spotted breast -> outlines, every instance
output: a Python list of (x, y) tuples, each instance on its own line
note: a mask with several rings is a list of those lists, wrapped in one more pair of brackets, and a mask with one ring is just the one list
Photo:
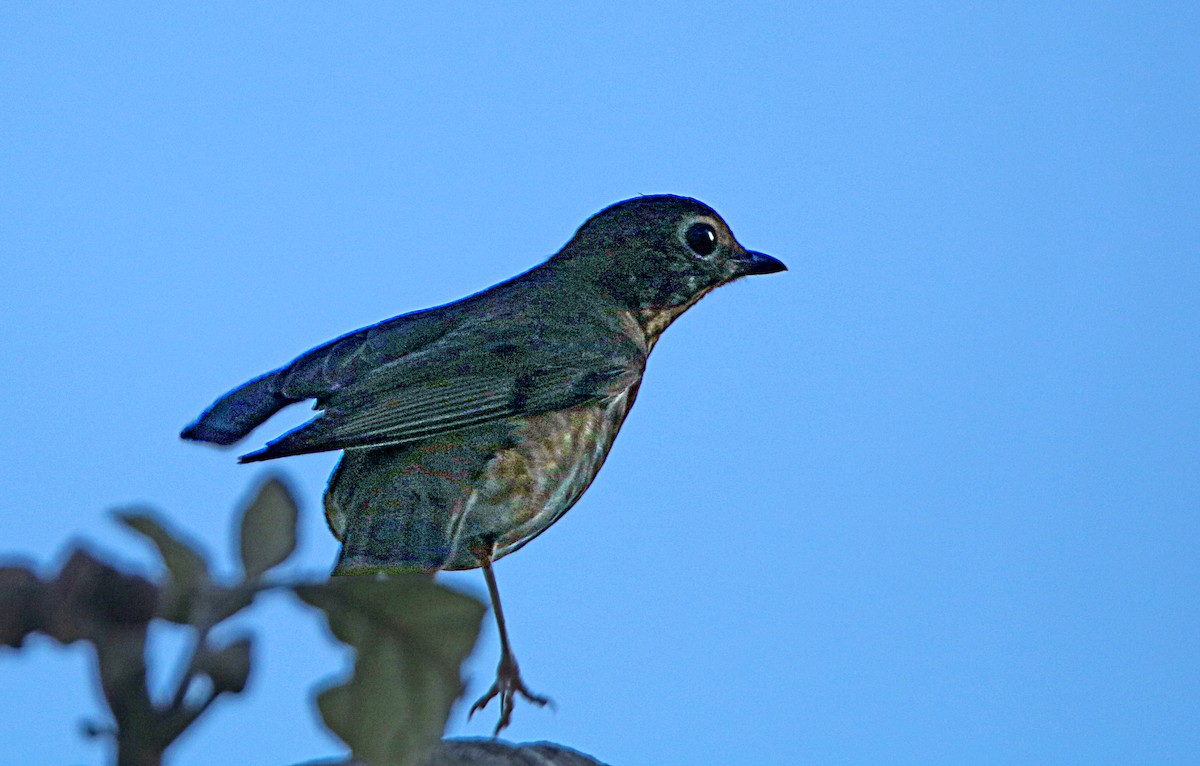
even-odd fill
[(330, 482), (325, 501), (327, 522), (343, 546), (335, 574), (475, 568), (480, 564), (471, 549), (482, 544), (494, 546), (493, 560), (514, 552), (546, 529), (572, 507), (595, 478), (636, 396), (638, 385), (634, 383), (602, 402), (489, 424), (406, 445), (346, 451)]

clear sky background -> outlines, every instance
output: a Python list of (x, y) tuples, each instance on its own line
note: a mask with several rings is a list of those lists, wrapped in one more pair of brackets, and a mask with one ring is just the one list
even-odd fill
[[(557, 700), (558, 712), (519, 706), (509, 738), (560, 742), (615, 764), (1195, 764), (1200, 756), (1200, 9), (1196, 3), (780, 3), (443, 3), (425, 12), (387, 3), (213, 3), (188, 8), (153, 3), (9, 4), (0, 12), (0, 371), (5, 401), (0, 440), (3, 551), (50, 564), (79, 537), (144, 570), (154, 556), (110, 522), (109, 509), (136, 501), (153, 504), (230, 566), (232, 509), (267, 470), (284, 470), (302, 494), (302, 540), (295, 571), (323, 574), (337, 555), (318, 503), (335, 454), (238, 467), (234, 453), (179, 442), (177, 432), (222, 392), (342, 332), (482, 289), (542, 261), (600, 207), (640, 193), (679, 192), (714, 205), (746, 246), (779, 256), (791, 270), (718, 290), (672, 327), (654, 353), (639, 400), (594, 487), (556, 527), (496, 568), (526, 682)], [(341, 752), (317, 721), (307, 690), (343, 667), (314, 615), (275, 596), (247, 622), (260, 635), (258, 671), (246, 696), (220, 705), (172, 752), (175, 764), (281, 765)], [(101, 764), (107, 751), (78, 735), (79, 720), (100, 715), (86, 653), (38, 639), (23, 654), (0, 656), (0, 761), (25, 764)], [(471, 700), (490, 684), (498, 649), (490, 623), (468, 668)], [(468, 724), (463, 705), (452, 712), (451, 735), (490, 734), (494, 709)], [(281, 416), (242, 445), (247, 451), (305, 418), (303, 410)], [(179, 652), (179, 633), (155, 631), (156, 657)], [(483, 597), (482, 576), (470, 571), (448, 581)]]

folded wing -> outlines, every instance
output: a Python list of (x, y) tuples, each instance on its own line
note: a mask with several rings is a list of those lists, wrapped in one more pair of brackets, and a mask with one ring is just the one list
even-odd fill
[[(544, 338), (521, 346), (493, 336), (471, 337), (453, 332), (425, 348), (369, 372), (354, 381), (317, 398), (321, 416), (269, 443), (265, 449), (241, 457), (243, 463), (300, 454), (349, 448), (401, 444), (489, 422), (600, 401), (619, 394), (639, 379), (645, 362), (632, 343), (590, 343), (584, 346), (569, 338), (558, 342)], [(285, 395), (301, 394), (284, 387)]]

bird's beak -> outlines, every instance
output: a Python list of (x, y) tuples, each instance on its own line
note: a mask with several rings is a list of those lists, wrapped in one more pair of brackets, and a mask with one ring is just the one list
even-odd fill
[(787, 267), (780, 260), (768, 255), (753, 251), (745, 251), (742, 256), (738, 259), (737, 276), (768, 274), (786, 271)]

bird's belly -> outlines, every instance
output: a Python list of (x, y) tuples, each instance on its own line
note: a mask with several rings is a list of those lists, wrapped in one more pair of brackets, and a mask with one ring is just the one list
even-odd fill
[(459, 517), (454, 531), (456, 555), (447, 569), (474, 568), (479, 563), (468, 553), (473, 541), (494, 540), (493, 560), (515, 551), (542, 532), (574, 505), (593, 480), (603, 463), (632, 402), (633, 392), (629, 390), (608, 402), (577, 407), (524, 418), (517, 428), (514, 445), (498, 452), (485, 468)]

